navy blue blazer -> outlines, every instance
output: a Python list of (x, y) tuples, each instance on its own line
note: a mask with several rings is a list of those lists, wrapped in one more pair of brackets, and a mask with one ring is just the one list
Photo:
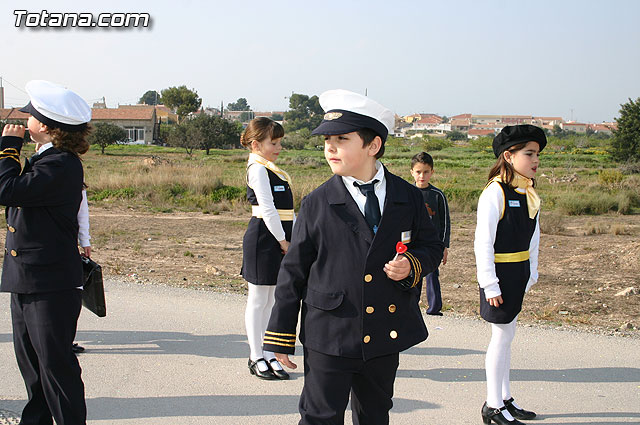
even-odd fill
[(51, 148), (27, 162), (22, 171), (19, 156), (23, 140), (17, 137), (5, 136), (0, 139), (0, 205), (6, 206), (7, 233), (0, 291), (27, 294), (59, 291), (82, 286), (82, 266), (77, 244), (78, 230), (77, 216), (82, 196), (83, 178), (83, 166), (77, 155)]
[[(426, 339), (428, 334), (419, 306), (422, 277), (434, 270), (441, 261), (444, 248), (429, 218), (419, 189), (385, 170), (386, 198), (378, 232), (374, 235), (340, 177), (335, 175), (303, 199), (292, 235), (291, 245), (281, 264), (275, 294), (276, 299), (264, 340), (265, 350), (289, 354), (294, 353), (298, 315), (301, 308), (300, 340), (305, 347), (329, 355), (367, 359), (400, 352)], [(393, 259), (397, 242), (401, 240), (402, 232), (412, 232), (406, 255), (412, 267), (411, 283), (405, 286), (388, 278), (383, 269), (385, 263)]]

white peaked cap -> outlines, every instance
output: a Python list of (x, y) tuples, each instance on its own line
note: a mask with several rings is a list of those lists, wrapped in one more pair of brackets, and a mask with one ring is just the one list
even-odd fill
[(319, 96), (319, 103), (325, 112), (336, 110), (344, 110), (370, 117), (382, 123), (387, 129), (389, 133), (392, 133), (395, 125), (395, 115), (391, 110), (381, 105), (375, 101), (367, 97), (357, 93), (342, 89), (334, 89), (326, 91)]
[[(30, 104), (38, 113), (45, 117), (58, 123), (75, 126), (87, 123), (91, 120), (91, 109), (87, 102), (74, 92), (62, 86), (43, 80), (32, 80), (27, 83), (25, 88), (30, 98)], [(31, 112), (27, 104), (25, 112)]]

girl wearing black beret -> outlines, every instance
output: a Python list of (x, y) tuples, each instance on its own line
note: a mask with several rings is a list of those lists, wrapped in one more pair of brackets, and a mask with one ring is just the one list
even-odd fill
[(540, 200), (534, 188), (534, 179), (539, 163), (539, 154), (546, 144), (546, 137), (540, 128), (529, 125), (506, 126), (494, 139), (493, 148), (497, 160), (489, 173), (489, 182), (480, 196), (477, 212), (477, 223), (474, 245), (480, 294), (480, 313), (485, 320), (491, 323), (492, 335), (488, 348), (485, 362), (487, 381), (487, 398), (481, 411), (484, 424), (523, 424), (517, 419), (533, 419), (537, 414), (522, 409), (515, 403), (511, 393), (509, 376), (511, 352), (511, 343), (515, 334), (517, 317), (521, 309), (524, 295), (538, 279), (539, 214)]

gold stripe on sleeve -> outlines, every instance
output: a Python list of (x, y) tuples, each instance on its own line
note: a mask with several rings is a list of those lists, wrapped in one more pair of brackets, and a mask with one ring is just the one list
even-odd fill
[(296, 336), (296, 334), (286, 333), (279, 333), (270, 331), (266, 331), (265, 334), (269, 335), (280, 336), (287, 336), (295, 338)]

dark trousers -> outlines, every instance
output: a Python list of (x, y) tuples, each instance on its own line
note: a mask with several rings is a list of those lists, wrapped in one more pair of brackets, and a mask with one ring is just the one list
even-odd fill
[(441, 313), (442, 305), (441, 289), (440, 285), (439, 276), (439, 270), (437, 267), (434, 271), (426, 276), (426, 292), (428, 304), (427, 314), (438, 315)]
[(81, 290), (72, 289), (58, 292), (31, 294), (12, 294), (11, 301), (14, 347), (19, 368), (25, 382), (28, 395), (28, 401), (22, 412), (21, 425), (52, 425), (54, 418), (57, 425), (86, 425), (86, 408), (84, 396), (84, 385), (81, 378), (81, 369), (72, 347), (81, 306)]
[(331, 356), (304, 348), (304, 385), (299, 404), (301, 419), (298, 425), (343, 425), (345, 412), (351, 393), (351, 405), (354, 425), (389, 425), (389, 412), (392, 407), (393, 388), (400, 355), (397, 353), (368, 360)]

